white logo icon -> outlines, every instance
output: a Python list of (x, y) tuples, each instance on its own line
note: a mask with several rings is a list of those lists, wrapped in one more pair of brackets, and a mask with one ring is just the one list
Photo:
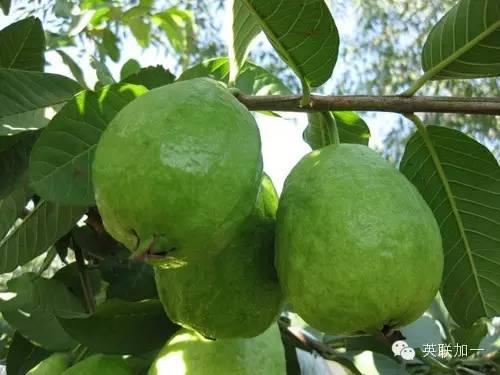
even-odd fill
[(406, 342), (402, 340), (398, 340), (392, 344), (392, 350), (394, 354), (394, 356), (400, 356), (405, 360), (413, 360), (415, 357), (415, 351), (413, 348), (409, 347), (407, 343)]
[(414, 359), (416, 354), (414, 349), (410, 347), (405, 347), (400, 353), (401, 357), (405, 360), (412, 360)]
[(392, 345), (392, 350), (395, 356), (398, 356), (404, 348), (408, 347), (408, 345), (405, 341), (401, 340), (397, 340), (399, 341), (395, 341)]

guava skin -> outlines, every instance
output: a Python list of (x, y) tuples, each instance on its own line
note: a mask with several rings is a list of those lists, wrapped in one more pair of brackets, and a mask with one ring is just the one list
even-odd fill
[(105, 355), (101, 354), (97, 354), (91, 356), (76, 364), (61, 374), (64, 375), (133, 375), (133, 374), (122, 357), (118, 356)]
[(253, 375), (257, 374), (274, 375), (286, 375), (286, 365), (284, 351), (278, 327), (274, 324), (262, 334), (254, 338), (248, 339), (230, 339), (208, 340), (196, 332), (182, 329), (170, 340), (160, 352), (150, 368), (148, 375)]
[(307, 155), (295, 166), (285, 182), (277, 214), (276, 235), (276, 268), (285, 296), (299, 315), (308, 323), (317, 329), (330, 334), (344, 334), (381, 330), (384, 326), (395, 327), (405, 325), (417, 319), (426, 309), (435, 296), (441, 281), (443, 266), (443, 253), (439, 228), (429, 207), (411, 183), (385, 160), (365, 146), (351, 144), (329, 145)]
[(283, 308), (283, 297), (274, 266), (274, 238), (275, 218), (278, 202), (278, 197), (270, 179), (264, 176), (255, 209), (244, 224), (241, 231), (230, 244), (214, 257), (210, 252), (190, 262), (174, 264), (169, 263), (155, 267), (155, 273), (158, 293), (167, 314), (171, 320), (183, 326), (197, 331), (207, 338), (255, 337), (265, 331), (277, 318)]
[(39, 363), (34, 367), (25, 374), (27, 375), (60, 375), (70, 366), (70, 361), (68, 355), (64, 353), (54, 353), (44, 360)]
[(106, 229), (113, 237), (134, 251), (171, 252), (171, 258), (186, 256), (186, 251), (196, 252), (201, 248), (216, 251), (227, 245), (254, 206), (262, 173), (262, 162), (260, 136), (255, 120), (248, 110), (233, 97), (221, 84), (206, 78), (200, 78), (167, 85), (147, 92), (124, 107), (110, 123), (101, 138), (96, 150), (92, 173), (96, 201)]

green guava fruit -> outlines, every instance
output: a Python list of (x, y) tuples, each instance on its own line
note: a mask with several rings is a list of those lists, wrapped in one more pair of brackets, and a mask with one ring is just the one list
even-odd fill
[(133, 374), (122, 357), (118, 356), (105, 355), (101, 354), (97, 354), (89, 357), (78, 363), (62, 373), (62, 375), (133, 375)]
[(286, 375), (285, 357), (278, 327), (274, 324), (262, 334), (256, 337), (248, 339), (227, 339), (209, 340), (194, 331), (183, 329), (170, 339), (160, 352), (149, 370), (148, 375), (253, 375), (257, 374), (274, 375)]
[(215, 252), (228, 244), (254, 206), (262, 173), (261, 143), (258, 128), (252, 115), (224, 86), (204, 77), (159, 87), (144, 94), (125, 106), (112, 120), (98, 143), (93, 164), (92, 177), (97, 205), (107, 231), (116, 239), (138, 254), (161, 255), (170, 254), (173, 259), (177, 251), (188, 248), (195, 254), (201, 247)]
[(242, 227), (241, 231), (226, 248), (214, 256), (207, 252), (195, 260), (188, 262), (169, 263), (155, 267), (155, 271), (158, 293), (168, 315), (171, 320), (183, 326), (197, 331), (206, 337), (215, 338), (253, 337), (262, 333), (275, 321), (282, 309), (283, 299), (274, 266), (274, 238), (275, 218), (278, 202), (278, 196), (270, 179), (264, 175), (255, 208)]
[(308, 154), (295, 166), (286, 180), (279, 204), (276, 227), (276, 266), (283, 291), (296, 312), (309, 324), (319, 330), (333, 334), (376, 331), (386, 327), (398, 327), (416, 320), (426, 309), (436, 294), (442, 277), (443, 255), (439, 228), (429, 207), (412, 184), (385, 160), (366, 146), (350, 144), (328, 146)]
[(27, 375), (61, 375), (70, 365), (70, 361), (68, 355), (64, 353), (54, 353), (47, 358), (40, 362), (34, 367), (25, 374)]

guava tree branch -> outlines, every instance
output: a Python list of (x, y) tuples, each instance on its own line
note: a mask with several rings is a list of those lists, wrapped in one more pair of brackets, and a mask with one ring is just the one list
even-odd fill
[(422, 96), (407, 97), (401, 96), (328, 96), (312, 95), (310, 106), (300, 107), (301, 95), (273, 96), (250, 96), (235, 91), (234, 96), (250, 110), (257, 111), (309, 112), (334, 110), (339, 111), (365, 111), (407, 113), (454, 113), (484, 115), (500, 115), (500, 98), (477, 98)]
[(295, 327), (291, 327), (288, 322), (287, 322), (279, 318), (278, 323), (282, 336), (288, 340), (296, 347), (308, 352), (320, 354), (323, 358), (327, 359), (331, 359), (336, 357), (337, 355), (334, 349), (316, 339), (300, 329)]

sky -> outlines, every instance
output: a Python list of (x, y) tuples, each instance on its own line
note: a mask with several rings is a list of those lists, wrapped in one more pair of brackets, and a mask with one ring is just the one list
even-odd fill
[[(281, 191), (285, 178), (296, 163), (311, 150), (302, 138), (302, 133), (307, 124), (307, 114), (283, 113), (281, 118), (272, 117), (258, 114), (255, 116), (260, 129), (265, 171), (272, 179), (278, 192)], [(139, 61), (142, 66), (155, 65), (161, 65), (168, 69), (176, 65), (176, 61), (166, 58), (162, 52), (154, 48), (142, 49), (132, 36), (125, 40), (121, 53), (121, 59), (116, 63), (110, 61), (107, 65), (114, 77), (118, 80), (121, 67), (128, 59), (133, 58)], [(396, 123), (398, 115), (379, 113), (364, 117), (370, 128), (371, 132), (370, 147), (381, 149), (386, 135)], [(90, 54), (80, 59), (71, 48), (64, 50), (74, 58), (83, 71), (88, 85), (92, 88), (97, 79), (95, 72), (90, 66)], [(72, 77), (71, 73), (56, 52), (47, 52), (46, 57), (47, 61), (46, 72), (61, 74)], [(356, 14), (352, 13), (349, 16), (335, 19), (340, 35), (340, 39), (346, 39), (356, 30)], [(7, 16), (1, 15), (0, 20), (0, 29), (17, 20), (15, 15)], [(227, 16), (222, 31), (229, 39), (230, 35), (229, 29), (230, 21), (229, 12), (226, 12)], [(262, 33), (253, 45), (263, 43), (265, 48), (272, 49)], [(342, 71), (344, 62), (339, 60), (333, 73)], [(328, 82), (325, 86), (325, 92), (333, 92), (333, 88)]]

